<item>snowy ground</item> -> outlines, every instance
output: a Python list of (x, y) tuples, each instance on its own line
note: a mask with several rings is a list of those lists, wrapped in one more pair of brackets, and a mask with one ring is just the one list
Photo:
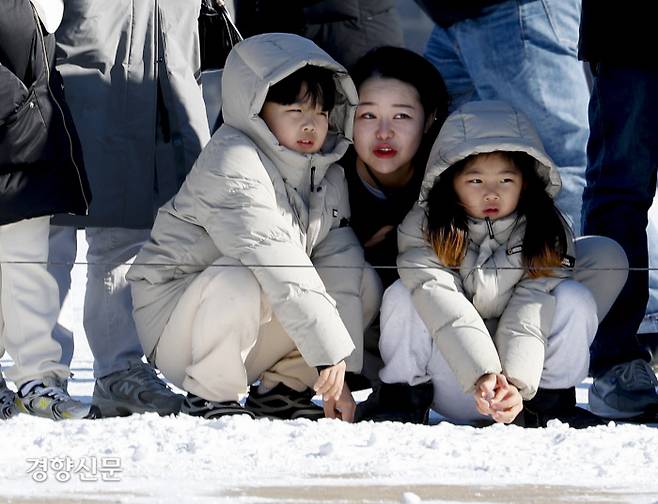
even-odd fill
[[(185, 416), (166, 418), (149, 415), (91, 421), (53, 422), (21, 415), (0, 425), (0, 502), (32, 503), (115, 502), (130, 503), (265, 502), (326, 502), (337, 503), (368, 502), (467, 502), (492, 503), (517, 502), (658, 503), (658, 427), (611, 424), (578, 432), (557, 421), (546, 429), (530, 430), (500, 425), (480, 430), (446, 424), (415, 426), (389, 423), (348, 425), (337, 421), (275, 421), (240, 418), (206, 421)], [(76, 265), (73, 282), (74, 288), (60, 319), (77, 334), (73, 367), (75, 376), (70, 385), (71, 393), (89, 402), (93, 385), (91, 356), (81, 328), (84, 268)], [(587, 383), (579, 389), (579, 400), (586, 401)], [(11, 364), (7, 356), (2, 359), (3, 367)]]

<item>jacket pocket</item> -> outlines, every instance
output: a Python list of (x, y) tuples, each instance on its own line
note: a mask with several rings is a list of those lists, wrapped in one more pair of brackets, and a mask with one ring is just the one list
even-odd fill
[(30, 164), (43, 159), (43, 155), (48, 136), (48, 131), (41, 112), (34, 87), (32, 87), (24, 102), (0, 124), (0, 173), (8, 173), (24, 169), (26, 164)]

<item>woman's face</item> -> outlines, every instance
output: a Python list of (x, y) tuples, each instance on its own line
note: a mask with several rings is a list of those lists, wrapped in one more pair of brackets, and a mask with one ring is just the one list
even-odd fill
[(416, 89), (411, 85), (396, 79), (373, 77), (363, 82), (359, 89), (359, 104), (357, 108), (354, 129), (354, 143), (358, 158), (369, 167), (381, 182), (387, 185), (394, 185), (397, 177), (408, 179), (411, 162), (419, 147), (425, 129), (426, 117)]

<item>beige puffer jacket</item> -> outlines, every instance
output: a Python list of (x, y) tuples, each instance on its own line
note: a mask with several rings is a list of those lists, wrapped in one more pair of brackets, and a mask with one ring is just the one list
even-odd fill
[[(465, 392), (471, 392), (482, 374), (503, 372), (519, 389), (524, 399), (531, 399), (536, 392), (542, 373), (546, 339), (552, 325), (555, 302), (551, 292), (569, 272), (563, 271), (550, 278), (530, 279), (522, 269), (522, 247), (526, 219), (515, 214), (492, 222), (478, 219), (469, 219), (469, 247), (458, 273), (443, 266), (426, 239), (426, 197), (436, 178), (452, 165), (470, 155), (495, 151), (523, 151), (535, 158), (537, 172), (546, 183), (546, 191), (553, 196), (560, 190), (560, 179), (556, 168), (544, 151), (538, 135), (525, 116), (501, 101), (469, 102), (456, 110), (446, 121), (431, 151), (419, 200), (400, 226), (398, 264), (401, 281), (410, 289), (415, 306)], [(573, 258), (573, 236), (565, 222), (568, 239), (568, 254)]]
[[(177, 195), (160, 209), (149, 241), (143, 248), (127, 275), (132, 284), (135, 320), (146, 355), (151, 356), (173, 309), (186, 288), (198, 274), (222, 257), (229, 257), (250, 268), (271, 304), (273, 311), (310, 366), (333, 365), (346, 357), (349, 370), (359, 371), (362, 359), (362, 314), (360, 298), (363, 252), (353, 231), (348, 227), (349, 207), (346, 183), (341, 167), (334, 164), (345, 152), (350, 143), (357, 93), (345, 69), (309, 40), (291, 34), (266, 34), (247, 39), (237, 45), (227, 59), (222, 81), (224, 123), (201, 154)], [(297, 153), (281, 146), (259, 115), (270, 85), (308, 64), (329, 68), (335, 72), (336, 105), (330, 116), (330, 131), (321, 152), (311, 155)]]

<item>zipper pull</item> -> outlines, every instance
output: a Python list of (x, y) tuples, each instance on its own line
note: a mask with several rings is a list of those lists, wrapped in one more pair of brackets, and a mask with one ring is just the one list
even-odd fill
[(493, 225), (490, 218), (489, 217), (485, 217), (485, 222), (486, 222), (489, 235), (489, 238), (492, 239), (494, 238), (494, 234)]
[(310, 189), (312, 194), (313, 193), (315, 189), (315, 181), (314, 183), (315, 175), (315, 170), (316, 170), (315, 166), (312, 166), (311, 169), (311, 184)]

